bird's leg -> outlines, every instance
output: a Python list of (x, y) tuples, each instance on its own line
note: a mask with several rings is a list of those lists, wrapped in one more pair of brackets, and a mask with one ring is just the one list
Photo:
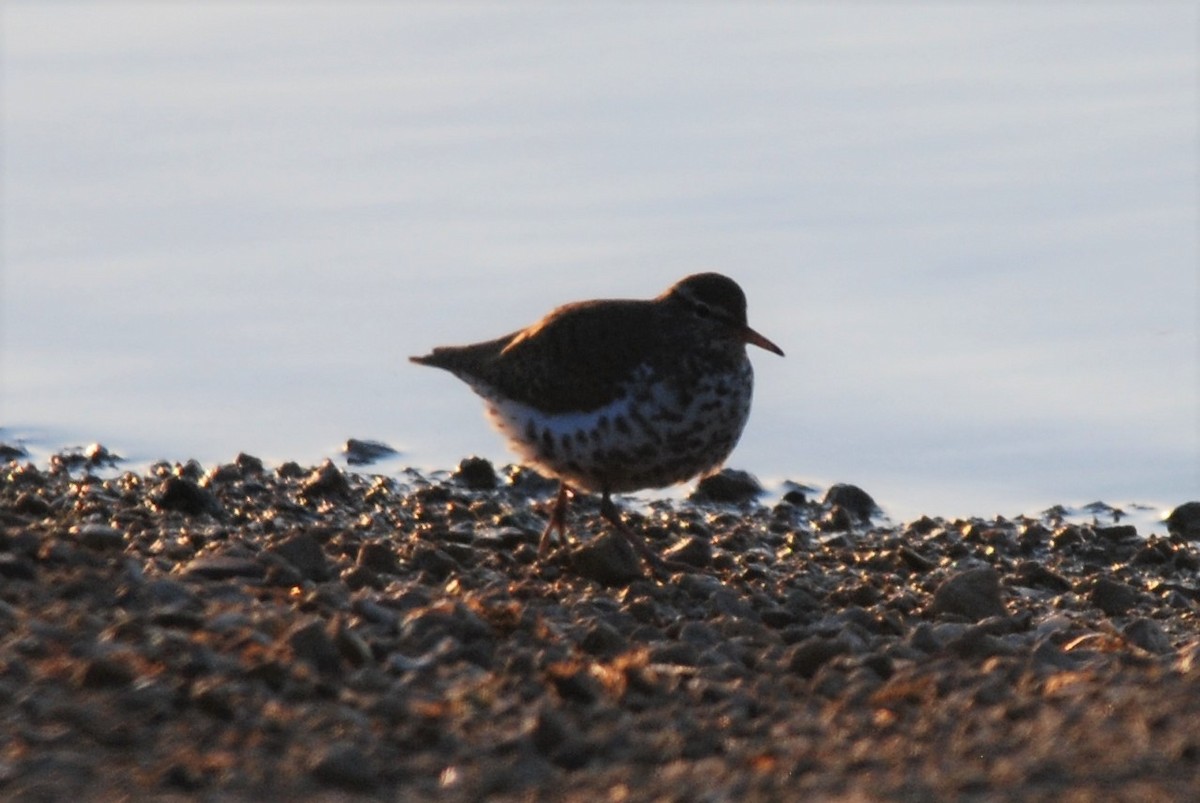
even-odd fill
[(551, 542), (551, 535), (556, 529), (565, 542), (566, 538), (565, 519), (569, 489), (566, 483), (561, 483), (555, 504), (551, 512), (548, 523), (540, 541), (538, 551), (538, 557), (543, 558), (548, 554)]
[(611, 499), (609, 492), (605, 490), (602, 497), (600, 512), (603, 517), (612, 524), (625, 539), (652, 568), (660, 569), (676, 568), (673, 561), (666, 561), (651, 549), (642, 537), (637, 534), (621, 520), (620, 512)]

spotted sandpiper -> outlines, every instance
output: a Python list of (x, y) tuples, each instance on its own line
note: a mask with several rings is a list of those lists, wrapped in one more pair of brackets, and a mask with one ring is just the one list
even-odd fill
[(610, 494), (671, 485), (719, 468), (738, 441), (748, 417), (754, 376), (745, 346), (750, 343), (782, 356), (783, 350), (747, 325), (745, 294), (733, 280), (714, 272), (688, 276), (652, 300), (591, 300), (560, 306), (534, 325), (494, 340), (463, 346), (440, 347), (411, 361), (451, 371), (485, 400), (489, 418), (524, 462), (560, 480), (558, 497), (539, 546), (539, 556), (546, 556), (555, 530), (565, 537), (565, 511), (570, 488), (602, 493), (601, 512), (650, 564), (661, 568), (663, 560), (622, 522)]

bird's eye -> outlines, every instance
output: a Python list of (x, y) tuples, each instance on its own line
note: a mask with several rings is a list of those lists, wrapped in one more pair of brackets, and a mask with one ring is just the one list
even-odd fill
[(710, 318), (714, 316), (711, 308), (704, 304), (695, 304), (694, 310), (697, 315), (702, 318)]

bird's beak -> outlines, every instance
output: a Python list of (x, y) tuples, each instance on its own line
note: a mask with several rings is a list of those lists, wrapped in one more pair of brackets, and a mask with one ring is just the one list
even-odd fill
[(741, 330), (741, 337), (745, 343), (755, 345), (761, 348), (784, 357), (784, 352), (776, 345), (771, 341), (748, 326)]

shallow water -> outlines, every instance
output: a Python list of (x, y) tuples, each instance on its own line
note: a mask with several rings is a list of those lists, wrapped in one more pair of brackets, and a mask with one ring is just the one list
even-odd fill
[(748, 293), (751, 323), (787, 351), (786, 359), (758, 351), (755, 411), (732, 462), (771, 484), (853, 482), (869, 490), (894, 518), (1032, 513), (1056, 503), (1170, 506), (1200, 495), (1197, 250), (1197, 11), (1192, 5), (1007, 7), (797, 6), (592, 7), (415, 5), (7, 4), (3, 10), (4, 235), (0, 439), (23, 441), (43, 452), (96, 439), (131, 459), (226, 461), (242, 450), (270, 460), (318, 461), (350, 437), (383, 439), (403, 452), (396, 463), (445, 469), (468, 453), (509, 460), (470, 392), (450, 376), (405, 361), (435, 345), (489, 338), (531, 322), (556, 304), (587, 297), (647, 297), (697, 269), (733, 275)]

